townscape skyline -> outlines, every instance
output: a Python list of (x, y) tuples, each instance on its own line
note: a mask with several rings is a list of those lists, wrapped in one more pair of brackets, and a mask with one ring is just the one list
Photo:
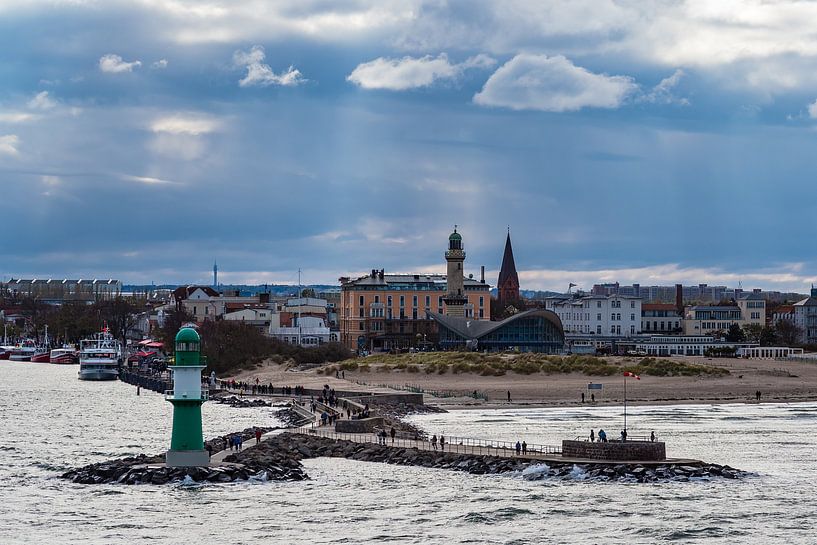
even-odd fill
[(226, 8), (213, 2), (63, 2), (11, 0), (0, 5), (0, 55), (4, 85), (0, 93), (0, 186), (5, 199), (4, 222), (10, 233), (0, 239), (0, 277), (92, 276), (94, 272), (133, 282), (206, 282), (213, 255), (223, 266), (225, 283), (292, 283), (299, 267), (308, 283), (331, 283), (374, 267), (396, 272), (443, 272), (442, 241), (456, 222), (465, 234), (469, 269), (496, 277), (506, 226), (511, 223), (521, 282), (526, 289), (561, 290), (569, 283), (704, 283), (803, 292), (817, 279), (817, 261), (802, 241), (817, 219), (812, 160), (817, 113), (817, 41), (811, 29), (817, 8), (812, 2), (744, 0), (736, 3), (571, 1), (537, 2), (354, 2), (340, 7), (322, 2), (247, 2)]

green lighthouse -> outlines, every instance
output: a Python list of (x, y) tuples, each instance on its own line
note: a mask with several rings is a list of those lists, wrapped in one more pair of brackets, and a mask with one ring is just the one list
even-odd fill
[(166, 455), (166, 464), (171, 467), (205, 466), (209, 464), (209, 456), (204, 447), (202, 427), (201, 405), (207, 399), (202, 390), (201, 371), (206, 366), (202, 365), (200, 353), (201, 342), (199, 334), (191, 327), (183, 327), (175, 337), (175, 365), (170, 368), (173, 374), (173, 390), (166, 392), (166, 399), (173, 404), (173, 421), (171, 446)]

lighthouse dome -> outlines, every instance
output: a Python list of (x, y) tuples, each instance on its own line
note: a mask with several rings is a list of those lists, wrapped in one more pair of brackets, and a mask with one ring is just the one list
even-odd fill
[(180, 329), (175, 338), (176, 343), (183, 342), (191, 342), (200, 343), (200, 337), (197, 331), (191, 327), (185, 327)]

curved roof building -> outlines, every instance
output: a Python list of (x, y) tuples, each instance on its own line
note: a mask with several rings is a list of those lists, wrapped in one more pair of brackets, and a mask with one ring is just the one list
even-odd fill
[(535, 309), (516, 314), (502, 321), (496, 322), (441, 315), (429, 312), (428, 316), (434, 319), (439, 325), (439, 345), (443, 350), (459, 350), (466, 349), (496, 351), (514, 350), (552, 354), (561, 353), (564, 348), (565, 335), (559, 317), (551, 310)]

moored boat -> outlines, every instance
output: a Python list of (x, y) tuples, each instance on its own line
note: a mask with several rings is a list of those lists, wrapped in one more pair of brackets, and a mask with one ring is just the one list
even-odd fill
[(31, 357), (42, 352), (42, 350), (37, 346), (35, 341), (31, 339), (25, 339), (13, 347), (10, 354), (9, 359), (13, 361), (31, 361)]
[(80, 365), (79, 380), (114, 380), (118, 378), (122, 354), (121, 345), (110, 333), (106, 327), (102, 332), (96, 334), (93, 338), (82, 340), (80, 344), (80, 350), (79, 361)]
[(77, 349), (72, 346), (65, 346), (61, 348), (52, 349), (49, 355), (50, 364), (74, 364), (78, 363), (78, 356)]
[(30, 361), (34, 363), (50, 363), (50, 353), (47, 348), (40, 347), (35, 353), (31, 355)]

